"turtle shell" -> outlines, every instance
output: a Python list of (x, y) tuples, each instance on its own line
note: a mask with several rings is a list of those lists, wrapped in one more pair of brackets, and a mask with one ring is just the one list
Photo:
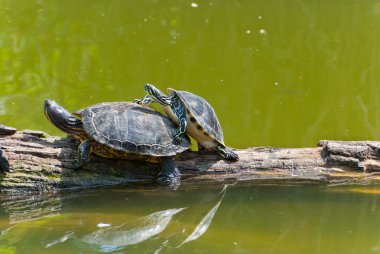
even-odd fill
[(159, 157), (166, 156), (173, 156), (188, 149), (190, 145), (190, 141), (188, 137), (184, 137), (180, 143), (176, 143), (173, 139), (176, 133), (176, 128), (169, 118), (152, 109), (134, 103), (124, 102), (110, 102), (97, 104), (85, 109), (76, 112), (75, 114), (81, 116), (83, 123), (83, 127), (88, 136), (97, 142), (118, 151), (129, 153)]
[(195, 119), (206, 132), (213, 138), (218, 142), (224, 146), (224, 138), (222, 129), (218, 119), (214, 110), (210, 104), (203, 98), (190, 92), (184, 91), (179, 91), (172, 89), (168, 89), (169, 92), (173, 92), (177, 94), (186, 107)]

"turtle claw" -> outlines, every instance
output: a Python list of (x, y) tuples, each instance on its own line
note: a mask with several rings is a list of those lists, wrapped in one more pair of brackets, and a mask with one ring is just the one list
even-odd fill
[(79, 158), (75, 161), (74, 166), (74, 171), (79, 171), (83, 169), (84, 167), (84, 163), (86, 163), (90, 160), (87, 158)]
[(235, 153), (234, 152), (230, 152), (229, 154), (228, 152), (226, 159), (234, 161), (238, 161), (239, 160), (239, 156)]
[(131, 102), (142, 105), (143, 104), (143, 100), (141, 99), (135, 99)]
[(180, 185), (181, 173), (174, 163), (170, 157), (162, 157), (161, 159), (161, 163), (162, 169), (158, 175), (156, 181), (161, 185), (166, 186), (173, 190), (176, 190), (179, 186)]
[(215, 149), (215, 151), (219, 153), (223, 158), (233, 161), (237, 161), (239, 160), (239, 156), (230, 148), (229, 148), (222, 146), (216, 146)]
[(147, 105), (155, 101), (148, 95), (147, 94), (144, 98), (140, 99), (135, 99), (134, 98), (133, 103), (136, 103), (140, 105)]
[(180, 173), (178, 176), (177, 172), (169, 174), (159, 173), (156, 180), (158, 184), (169, 187), (170, 189), (177, 190), (180, 185), (180, 180), (181, 178)]

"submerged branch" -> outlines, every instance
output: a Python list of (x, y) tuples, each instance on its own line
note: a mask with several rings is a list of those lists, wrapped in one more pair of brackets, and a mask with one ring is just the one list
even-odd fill
[[(209, 152), (186, 152), (182, 154), (174, 161), (183, 174), (182, 183), (193, 184), (202, 182), (234, 180), (239, 181), (260, 181), (281, 183), (285, 182), (316, 181), (328, 183), (349, 184), (367, 184), (380, 182), (380, 142), (370, 141), (327, 141), (320, 141), (317, 148), (283, 148), (261, 147), (250, 148), (236, 151), (240, 157), (240, 161), (236, 162), (225, 161), (217, 154)], [(5, 172), (1, 178), (1, 190), (54, 190), (100, 186), (106, 186), (137, 182), (142, 183), (154, 182), (156, 176), (160, 170), (160, 165), (137, 161), (117, 160), (103, 158), (93, 155), (90, 162), (80, 170), (74, 170), (75, 161), (78, 143), (74, 139), (49, 136), (39, 131), (24, 131), (9, 135), (0, 135), (0, 147), (7, 157), (11, 168), (11, 172)]]

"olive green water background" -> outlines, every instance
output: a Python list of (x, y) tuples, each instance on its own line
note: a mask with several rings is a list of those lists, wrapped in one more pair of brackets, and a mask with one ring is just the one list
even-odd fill
[[(380, 0), (263, 0), (219, 1), (99, 0), (0, 0), (0, 122), (21, 129), (39, 129), (53, 135), (64, 135), (46, 120), (41, 107), (45, 98), (53, 99), (72, 111), (103, 101), (127, 101), (144, 96), (143, 84), (149, 82), (164, 90), (168, 87), (194, 92), (208, 100), (214, 108), (223, 127), (226, 145), (238, 148), (254, 146), (315, 147), (319, 139), (354, 140), (380, 140)], [(177, 248), (218, 201), (222, 187), (198, 190), (184, 187), (175, 193), (152, 187), (132, 188), (74, 194), (61, 194), (47, 199), (35, 197), (35, 201), (17, 204), (2, 202), (0, 253), (78, 253), (113, 252), (152, 253), (160, 248), (159, 253), (380, 253), (380, 216), (377, 188), (373, 187), (357, 192), (349, 188), (334, 192), (338, 188), (314, 186), (278, 187), (240, 185), (229, 188), (207, 231), (198, 239)], [(188, 208), (175, 215), (163, 232), (141, 243), (116, 249), (109, 247), (101, 249), (83, 244), (79, 237), (97, 230), (97, 223), (109, 223), (115, 226), (125, 223), (129, 225), (154, 212), (183, 207)], [(39, 212), (21, 222), (17, 212), (29, 214), (35, 206)], [(62, 243), (51, 244), (61, 238)]]
[(41, 109), (44, 98), (54, 99), (72, 111), (103, 101), (125, 101), (144, 96), (143, 84), (149, 82), (164, 90), (168, 87), (191, 91), (205, 97), (215, 108), (225, 133), (225, 140), (228, 145), (239, 148), (262, 145), (295, 147), (315, 146), (319, 139), (379, 139), (380, 119), (379, 90), (380, 74), (378, 70), (380, 65), (380, 2), (371, 0), (297, 1), (264, 0), (228, 1), (201, 1), (193, 4), (189, 1), (53, 1), (18, 0), (14, 1), (0, 1), (0, 104), (1, 122), (23, 129), (40, 129), (52, 134), (63, 135), (46, 121)]

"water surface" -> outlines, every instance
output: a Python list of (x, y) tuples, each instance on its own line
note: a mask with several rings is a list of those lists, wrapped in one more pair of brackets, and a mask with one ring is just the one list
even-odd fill
[[(1, 203), (0, 225), (1, 229), (0, 244), (0, 252), (5, 253), (380, 253), (380, 209), (379, 204), (380, 188), (371, 186), (364, 187), (299, 186), (244, 185), (227, 186), (224, 198), (221, 192), (223, 185), (206, 188), (192, 188), (183, 186), (179, 191), (173, 192), (161, 188), (145, 187), (123, 188), (103, 190), (93, 190), (42, 197), (35, 196), (14, 201), (5, 201)], [(190, 242), (182, 243), (199, 227), (207, 228)], [(212, 217), (207, 221), (206, 216)]]

